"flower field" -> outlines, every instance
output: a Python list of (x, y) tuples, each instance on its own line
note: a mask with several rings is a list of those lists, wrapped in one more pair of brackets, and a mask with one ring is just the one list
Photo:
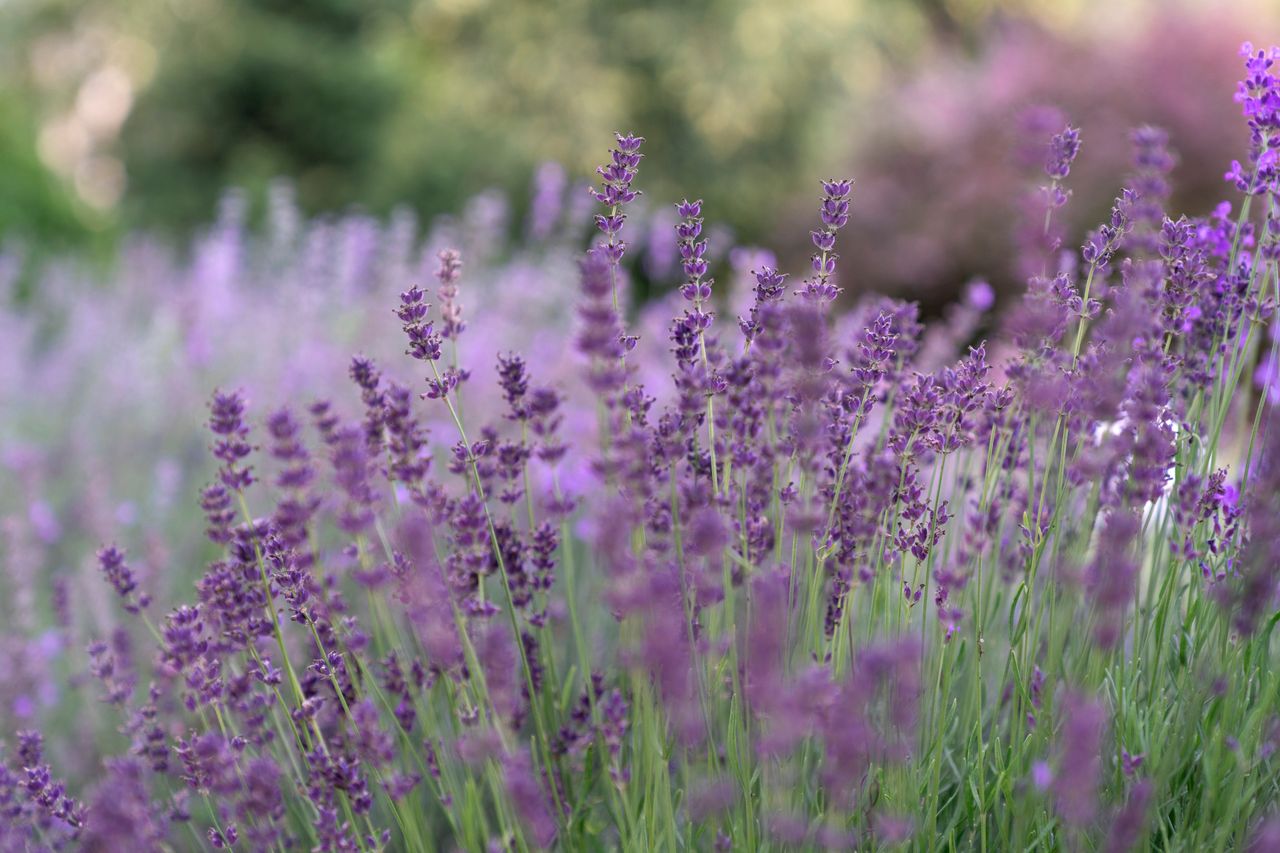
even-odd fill
[(240, 194), (227, 194), (216, 222), (180, 251), (138, 236), (106, 267), (70, 259), (29, 266), (18, 243), (0, 249), (0, 286), (12, 293), (0, 329), (0, 850), (922, 850), (1280, 851), (1280, 316), (1280, 50), (1245, 47), (1237, 100), (1251, 143), (1223, 171), (1222, 203), (1206, 213), (1168, 210), (1175, 153), (1164, 130), (1140, 125), (1130, 134), (1131, 168), (1109, 215), (1076, 246), (1063, 224), (1088, 127), (1040, 126), (1001, 267), (1023, 278), (1011, 297), (974, 278), (937, 317), (904, 300), (847, 293), (858, 266), (840, 247), (861, 216), (857, 181), (822, 179), (809, 224), (812, 256), (793, 271), (767, 250), (738, 244), (702, 201), (649, 198), (644, 138), (620, 133), (590, 181), (544, 165), (519, 222), (500, 195), (479, 194), (457, 216), (422, 225), (409, 214), (307, 218), (280, 183), (258, 224)]

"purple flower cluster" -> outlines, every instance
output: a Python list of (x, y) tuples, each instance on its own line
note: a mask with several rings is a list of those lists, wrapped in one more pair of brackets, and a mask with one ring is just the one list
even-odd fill
[(114, 546), (108, 546), (99, 551), (97, 557), (103, 575), (121, 599), (127, 612), (137, 615), (150, 604), (150, 597), (144, 592), (138, 592), (138, 585), (133, 573), (125, 561), (124, 553)]
[(834, 252), (836, 232), (848, 223), (850, 207), (849, 197), (853, 182), (849, 179), (829, 179), (822, 182), (824, 193), (820, 209), (822, 228), (809, 233), (816, 251), (811, 257), (811, 269), (814, 274), (797, 293), (821, 305), (826, 305), (834, 301), (842, 290), (831, 282), (839, 255)]
[(1240, 82), (1235, 98), (1241, 105), (1249, 127), (1252, 142), (1246, 166), (1234, 160), (1226, 178), (1234, 183), (1241, 192), (1253, 195), (1274, 194), (1280, 187), (1280, 78), (1273, 71), (1280, 56), (1280, 49), (1255, 50), (1252, 44), (1246, 43), (1240, 51), (1246, 62), (1246, 78)]

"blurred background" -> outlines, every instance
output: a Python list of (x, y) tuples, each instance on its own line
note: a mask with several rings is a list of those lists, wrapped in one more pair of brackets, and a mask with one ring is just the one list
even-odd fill
[[(1131, 168), (1130, 129), (1149, 122), (1166, 128), (1178, 157), (1170, 209), (1199, 215), (1235, 193), (1221, 175), (1247, 148), (1246, 126), (1232, 97), (1241, 72), (1239, 43), (1280, 44), (1280, 2), (1266, 0), (479, 0), (0, 0), (0, 726), (36, 718), (80, 731), (66, 676), (84, 673), (84, 644), (124, 629), (92, 560), (100, 543), (120, 542), (160, 610), (191, 595), (191, 582), (211, 552), (195, 497), (211, 475), (204, 403), (217, 385), (247, 390), (257, 442), (266, 412), (328, 396), (346, 417), (359, 416), (359, 398), (345, 375), (352, 352), (369, 354), (393, 377), (416, 383), (389, 308), (410, 283), (434, 288), (435, 251), (449, 245), (463, 250), (461, 360), (477, 377), (467, 387), (467, 418), (482, 421), (501, 410), (492, 382), (495, 353), (515, 349), (526, 355), (535, 379), (573, 395), (582, 370), (567, 354), (579, 254), (589, 238), (591, 202), (582, 186), (621, 130), (648, 137), (627, 233), (633, 327), (644, 337), (634, 362), (655, 395), (669, 382), (666, 330), (678, 281), (671, 202), (703, 196), (723, 314), (750, 298), (750, 268), (768, 262), (803, 271), (823, 176), (856, 176), (851, 223), (839, 234), (840, 276), (851, 302), (873, 291), (920, 301), (925, 316), (937, 316), (980, 276), (1003, 298), (1019, 288), (1011, 260), (1027, 189), (1042, 181), (1043, 142), (1067, 120), (1084, 129), (1065, 216), (1069, 245), (1103, 218)], [(595, 413), (568, 405), (567, 436), (588, 435)], [(92, 766), (91, 732), (82, 751), (68, 749), (62, 765)], [(567, 472), (565, 484), (590, 489), (585, 472)]]
[(1072, 211), (1081, 226), (1106, 208), (1126, 172), (1128, 127), (1148, 121), (1166, 126), (1183, 161), (1175, 176), (1181, 207), (1207, 204), (1244, 134), (1231, 100), (1240, 41), (1276, 38), (1280, 4), (1261, 0), (685, 0), (513, 2), (458, 0), (0, 0), (0, 240), (23, 240), (36, 255), (73, 248), (110, 256), (121, 235), (142, 228), (179, 242), (210, 219), (226, 187), (243, 187), (258, 221), (271, 180), (290, 178), (304, 214), (361, 209), (379, 217), (404, 204), (428, 221), (488, 187), (502, 191), (517, 212), (529, 207), (532, 172), (546, 160), (562, 164), (571, 178), (589, 175), (616, 129), (648, 136), (642, 186), (655, 201), (704, 196), (712, 217), (732, 227), (740, 241), (800, 251), (820, 176), (852, 172), (860, 181), (847, 255), (857, 255), (857, 288), (910, 292), (932, 303), (972, 274), (1001, 277), (1000, 257), (1013, 195), (1028, 173), (1013, 158), (1017, 116), (1031, 104), (1052, 104), (1086, 131)]

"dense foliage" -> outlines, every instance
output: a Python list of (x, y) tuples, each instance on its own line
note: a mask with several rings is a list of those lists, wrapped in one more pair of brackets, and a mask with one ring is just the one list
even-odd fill
[[(1242, 200), (1193, 219), (1165, 213), (1171, 157), (1162, 130), (1134, 130), (1134, 176), (1080, 248), (1064, 246), (1060, 224), (1083, 134), (1069, 125), (1045, 137), (1034, 212), (1016, 230), (1026, 293), (994, 318), (991, 286), (975, 281), (944, 322), (926, 328), (913, 303), (870, 298), (841, 313), (838, 244), (857, 197), (851, 180), (824, 180), (809, 272), (797, 283), (755, 255), (752, 296), (733, 322), (721, 319), (701, 201), (676, 204), (671, 247), (683, 277), (665, 336), (626, 316), (629, 215), (639, 202), (643, 138), (620, 134), (592, 189), (600, 238), (576, 264), (573, 326), (557, 333), (577, 354), (576, 377), (512, 349), (543, 318), (517, 312), (488, 364), (466, 358), (479, 318), (514, 306), (466, 300), (469, 263), (486, 245), (437, 251), (431, 296), (416, 282), (368, 316), (409, 358), (351, 358), (345, 399), (296, 399), (287, 377), (255, 408), (231, 385), (212, 393), (207, 422), (217, 473), (198, 496), (213, 557), (191, 590), (156, 590), (183, 567), (105, 543), (96, 560), (121, 622), (87, 647), (83, 678), (36, 672), (0, 769), (0, 841), (6, 848), (465, 849), (1067, 849), (1274, 850), (1280, 842), (1280, 689), (1273, 632), (1280, 615), (1280, 438), (1275, 421), (1280, 242), (1280, 50), (1244, 48), (1247, 73), (1238, 93), (1251, 134), (1249, 153), (1226, 173)], [(299, 275), (265, 319), (227, 307), (226, 337), (183, 331), (208, 352), (238, 338), (270, 348), (306, 310), (307, 283), (351, 270), (282, 264)], [(44, 691), (94, 692), (75, 718), (105, 759), (86, 780), (60, 781), (68, 740), (31, 711)], [(74, 638), (102, 597), (62, 584), (49, 590), (50, 646)], [(7, 572), (29, 621), (44, 602), (43, 577), (20, 566)], [(195, 267), (233, 293), (239, 255), (222, 252)], [(147, 365), (112, 365), (125, 383), (146, 381)]]
[[(1087, 130), (1089, 143), (1072, 167), (1072, 204), (1055, 216), (1069, 235), (1082, 235), (1105, 215), (1132, 160), (1126, 131), (1147, 123), (1164, 129), (1178, 158), (1170, 173), (1172, 210), (1205, 211), (1221, 197), (1221, 169), (1247, 142), (1247, 132), (1228, 97), (1238, 76), (1233, 49), (1258, 23), (1224, 17), (1215, 10), (1192, 11), (1173, 7), (1132, 27), (1074, 38), (1024, 25), (1007, 25), (989, 36), (977, 55), (944, 47), (934, 50), (915, 72), (874, 94), (873, 121), (861, 125), (847, 156), (848, 169), (860, 176), (858, 200), (842, 243), (844, 256), (856, 260), (845, 287), (921, 301), (923, 312), (934, 315), (968, 277), (981, 274), (1000, 294), (1019, 295), (1027, 276), (1013, 250), (1017, 233), (1007, 224), (1027, 211), (1020, 188), (1039, 167), (1043, 136), (1070, 120)], [(799, 221), (790, 231), (803, 235)]]
[[(225, 186), (248, 188), (257, 202), (270, 179), (287, 175), (307, 213), (338, 211), (356, 203), (380, 214), (405, 203), (427, 218), (456, 209), (480, 187), (496, 187), (513, 195), (540, 161), (555, 160), (575, 169), (591, 169), (599, 138), (616, 126), (649, 127), (665, 170), (651, 177), (650, 189), (673, 192), (706, 186), (733, 225), (759, 236), (772, 224), (772, 206), (814, 168), (812, 159), (839, 153), (827, 143), (888, 64), (905, 65), (931, 33), (923, 2), (718, 0), (693, 6), (672, 0), (618, 3), (607, 8), (582, 0), (530, 4), (469, 0), (318, 0), (304, 4), (265, 0), (175, 4), (109, 0), (16, 0), (0, 7), (0, 78), (32, 111), (35, 126), (18, 128), (52, 171), (64, 193), (85, 197), (108, 222), (184, 236), (209, 218)], [(126, 103), (117, 123), (97, 128), (94, 78), (105, 72), (122, 79)], [(90, 180), (106, 161), (119, 170), (113, 191), (94, 193)], [(0, 187), (18, 164), (0, 162)]]

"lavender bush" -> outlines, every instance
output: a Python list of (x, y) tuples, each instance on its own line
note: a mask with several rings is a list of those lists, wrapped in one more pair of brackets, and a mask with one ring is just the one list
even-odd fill
[[(1198, 219), (1164, 213), (1168, 153), (1158, 130), (1136, 131), (1134, 179), (1081, 248), (1065, 247), (1057, 224), (1070, 200), (1071, 166), (1086, 136), (1067, 126), (1043, 140), (1043, 184), (1028, 196), (1034, 227), (1017, 262), (1030, 272), (1024, 298), (992, 319), (990, 287), (975, 281), (944, 323), (927, 329), (913, 304), (875, 298), (839, 315), (840, 239), (857, 199), (851, 180), (823, 181), (810, 270), (799, 282), (760, 262), (753, 297), (732, 323), (721, 320), (701, 202), (676, 204), (672, 243), (683, 276), (678, 313), (667, 327), (669, 385), (648, 379), (658, 335), (627, 319), (628, 223), (639, 200), (643, 139), (621, 134), (593, 188), (600, 239), (577, 263), (576, 321), (562, 340), (579, 354), (580, 378), (539, 375), (540, 362), (503, 347), (485, 365), (457, 356), (488, 304), (461, 312), (469, 256), (440, 250), (432, 281), (406, 287), (380, 323), (410, 358), (353, 357), (344, 399), (275, 399), (257, 408), (230, 386), (213, 393), (207, 418), (216, 473), (198, 497), (214, 556), (185, 602), (165, 609), (127, 550), (107, 543), (96, 560), (122, 617), (119, 629), (94, 641), (68, 687), (101, 702), (75, 718), (103, 761), (90, 780), (64, 781), (68, 734), (14, 731), (0, 776), (0, 839), (7, 849), (456, 849), (1227, 849), (1276, 850), (1280, 711), (1274, 628), (1280, 617), (1280, 434), (1273, 426), (1280, 260), (1280, 51), (1245, 48), (1247, 75), (1238, 92), (1253, 142), (1226, 176), (1242, 198)], [(87, 591), (52, 597), (64, 633)]]
[[(536, 201), (523, 222), (515, 222), (504, 198), (488, 191), (477, 196), (458, 217), (423, 228), (405, 211), (385, 223), (358, 214), (309, 220), (300, 215), (287, 184), (275, 187), (259, 230), (242, 194), (228, 193), (218, 220), (189, 247), (178, 251), (150, 237), (134, 236), (106, 270), (69, 258), (41, 267), (16, 242), (0, 248), (0, 484), (0, 591), (0, 730), (26, 726), (75, 698), (42, 674), (63, 665), (90, 636), (112, 630), (112, 607), (99, 588), (92, 556), (99, 542), (117, 539), (131, 544), (131, 562), (158, 602), (184, 597), (213, 553), (189, 498), (214, 473), (201, 432), (208, 389), (235, 385), (257, 400), (309, 399), (346, 393), (347, 360), (354, 351), (390, 365), (403, 353), (404, 342), (386, 328), (386, 305), (414, 282), (432, 278), (439, 249), (456, 246), (466, 258), (466, 277), (456, 298), (468, 331), (449, 347), (465, 365), (492, 365), (498, 353), (519, 350), (547, 381), (586, 399), (570, 380), (579, 372), (562, 342), (571, 332), (577, 257), (594, 202), (556, 166), (546, 166), (534, 180)], [(638, 233), (635, 273), (666, 288), (676, 284), (676, 239), (668, 222), (650, 207), (630, 223)], [(65, 589), (82, 590), (67, 632), (45, 632)], [(469, 394), (469, 412), (486, 420), (499, 413), (502, 399), (482, 387)], [(670, 309), (656, 301), (637, 312), (635, 323), (657, 335)], [(641, 366), (651, 387), (670, 382), (658, 356)], [(452, 429), (446, 411), (423, 412), (427, 426)], [(573, 407), (569, 430), (594, 420), (589, 408)], [(571, 476), (587, 463), (574, 459)]]
[[(927, 62), (877, 95), (876, 120), (849, 145), (848, 168), (860, 176), (858, 199), (843, 246), (846, 257), (857, 257), (856, 267), (847, 271), (846, 288), (855, 292), (880, 292), (921, 301), (927, 311), (937, 311), (966, 278), (981, 273), (1001, 294), (1019, 295), (1026, 278), (1015, 251), (1023, 233), (1006, 225), (1022, 212), (1019, 189), (1041, 167), (1038, 145), (1069, 118), (1087, 131), (1088, 144), (1072, 167), (1072, 204), (1054, 218), (1070, 235), (1081, 235), (1106, 213), (1133, 159), (1126, 131), (1148, 123), (1165, 130), (1178, 156), (1170, 175), (1173, 210), (1208, 210), (1220, 196), (1221, 169), (1247, 142), (1247, 130), (1235, 118), (1235, 105), (1223, 96), (1238, 76), (1232, 49), (1252, 30), (1276, 25), (1233, 5), (1230, 11), (1172, 2), (1132, 27), (1093, 28), (1073, 36), (1010, 21), (995, 29), (976, 54), (953, 44), (929, 52)], [(801, 220), (801, 212), (789, 203), (784, 223)], [(804, 234), (798, 224), (786, 231), (799, 240)]]

